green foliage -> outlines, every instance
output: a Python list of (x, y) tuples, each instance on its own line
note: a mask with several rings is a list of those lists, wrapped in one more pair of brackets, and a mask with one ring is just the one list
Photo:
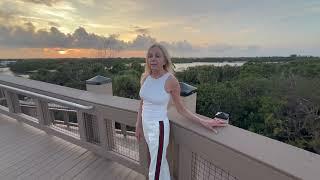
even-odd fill
[(133, 62), (130, 64), (130, 68), (133, 70), (134, 70), (140, 74), (142, 74), (144, 70), (144, 67), (138, 62)]
[(125, 64), (121, 62), (118, 62), (114, 64), (113, 65), (110, 71), (112, 74), (115, 74), (121, 71), (123, 71), (127, 69), (126, 64)]
[(85, 88), (85, 81), (97, 75), (101, 75), (103, 76), (110, 77), (111, 72), (108, 72), (102, 64), (98, 62), (82, 62), (66, 61), (62, 63), (54, 70), (56, 71), (49, 72), (48, 70), (42, 69), (38, 70), (37, 72), (32, 74), (29, 79), (33, 79), (43, 81), (60, 85), (70, 87), (84, 90)]
[[(320, 63), (319, 58), (311, 57), (291, 56), (289, 57), (236, 58), (177, 59), (173, 59), (174, 62), (197, 61), (217, 62), (224, 61), (238, 61), (245, 60), (249, 61), (240, 67), (222, 66), (224, 67), (205, 66), (191, 67), (182, 72), (176, 72), (176, 76), (181, 82), (185, 82), (198, 88), (196, 112), (212, 118), (217, 111), (229, 112), (231, 116), (230, 123), (238, 127), (276, 139), (310, 151), (320, 153)], [(139, 99), (140, 79), (141, 73), (145, 70), (141, 64), (145, 60), (141, 58), (121, 59), (116, 59), (102, 60), (55, 61), (56, 63), (49, 61), (22, 61), (10, 66), (11, 70), (18, 72), (24, 72), (38, 70), (31, 74), (31, 79), (33, 79), (80, 89), (85, 89), (85, 80), (89, 79), (97, 75), (102, 75), (113, 79), (113, 89), (114, 95), (135, 99)], [(267, 63), (260, 62), (265, 60)]]
[(135, 76), (129, 75), (118, 75), (120, 76), (116, 76), (113, 80), (113, 89), (114, 95), (129, 98), (134, 99), (138, 99), (139, 85), (139, 78)]
[(39, 63), (39, 60), (20, 60), (15, 63), (9, 64), (8, 67), (10, 67), (11, 71), (15, 72), (16, 73), (21, 73), (25, 74), (35, 70), (42, 69), (54, 69), (58, 66), (61, 61), (59, 60), (41, 60), (41, 63)]
[(246, 129), (296, 146), (314, 152), (320, 153), (319, 143), (320, 131), (320, 76), (319, 72), (320, 65), (320, 61), (294, 61), (283, 63), (264, 63), (250, 62), (240, 67), (230, 67), (229, 73), (223, 73), (226, 67), (198, 67), (188, 68), (186, 71), (177, 73), (177, 77), (181, 80), (191, 84), (198, 88), (197, 106), (197, 113), (210, 117), (214, 116), (215, 112), (222, 111), (230, 113), (231, 115), (230, 123), (238, 127)]
[(187, 70), (183, 72), (177, 72), (176, 75), (179, 80), (187, 82), (191, 84), (206, 84), (204, 83), (214, 84), (219, 82), (232, 80), (238, 76), (240, 72), (240, 67), (222, 66), (224, 67), (206, 66), (198, 66), (196, 67), (191, 67), (187, 68)]

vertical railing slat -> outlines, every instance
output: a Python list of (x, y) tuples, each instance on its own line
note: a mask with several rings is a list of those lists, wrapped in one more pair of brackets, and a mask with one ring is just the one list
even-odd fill
[(103, 149), (107, 148), (107, 136), (106, 121), (103, 116), (102, 110), (97, 111), (97, 115), (96, 113), (98, 123), (99, 131), (100, 143), (101, 147), (105, 148)]
[(115, 123), (114, 121), (109, 119), (105, 119), (106, 123), (106, 126), (104, 126), (106, 130), (107, 137), (107, 141), (108, 143), (106, 145), (106, 149), (110, 151), (115, 147), (114, 130), (115, 132)]
[(124, 136), (125, 138), (127, 134), (127, 131), (126, 124), (122, 124), (121, 122), (120, 126), (121, 124), (121, 132)]
[(84, 113), (83, 111), (78, 109), (77, 112), (77, 119), (79, 130), (80, 139), (85, 142), (87, 142), (86, 133), (86, 131), (84, 121)]
[(69, 115), (67, 111), (63, 111), (63, 119), (65, 126), (66, 124), (68, 128), (70, 124), (69, 123), (69, 118), (70, 120)]
[(19, 102), (18, 95), (16, 93), (8, 91), (9, 90), (4, 90), (4, 91), (6, 98), (9, 110), (9, 112), (14, 113), (21, 113), (21, 108)]
[(48, 102), (38, 99), (35, 99), (36, 109), (38, 120), (39, 120), (39, 124), (43, 125), (47, 125), (50, 124), (51, 120), (50, 118), (51, 118), (49, 111)]

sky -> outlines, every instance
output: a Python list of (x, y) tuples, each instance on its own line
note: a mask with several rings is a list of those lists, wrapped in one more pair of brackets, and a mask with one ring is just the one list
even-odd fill
[(155, 42), (165, 45), (172, 57), (225, 57), (288, 56), (292, 54), (316, 56), (320, 56), (320, 0), (186, 0), (55, 0), (0, 0), (0, 58), (80, 58), (85, 57), (89, 58), (112, 57), (145, 57), (146, 51), (149, 46)]

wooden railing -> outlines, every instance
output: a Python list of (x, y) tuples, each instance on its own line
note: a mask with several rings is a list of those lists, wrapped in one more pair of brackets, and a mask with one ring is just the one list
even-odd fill
[[(23, 78), (3, 75), (0, 79), (1, 100), (0, 113), (7, 115), (85, 148), (107, 158), (122, 164), (147, 176), (148, 172), (148, 153), (145, 141), (137, 142), (133, 134), (139, 104), (138, 100), (130, 99), (108, 95), (103, 95)], [(268, 180), (307, 179), (320, 179), (320, 156), (260, 135), (232, 126), (219, 129), (219, 134), (215, 134), (183, 117), (172, 107), (168, 113), (170, 121), (171, 131), (167, 157), (169, 161), (171, 173), (174, 179), (188, 180), (193, 179), (233, 179), (250, 180), (263, 179)], [(71, 126), (68, 122), (62, 123), (56, 123), (57, 119), (48, 104), (54, 104), (66, 107), (76, 114), (76, 119)], [(20, 103), (22, 99), (34, 102), (36, 109), (35, 115), (31, 115), (23, 111)], [(115, 127), (115, 123), (120, 124), (120, 127)]]

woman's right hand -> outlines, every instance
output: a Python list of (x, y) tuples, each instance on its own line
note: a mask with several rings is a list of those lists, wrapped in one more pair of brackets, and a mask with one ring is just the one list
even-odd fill
[(217, 134), (219, 132), (215, 129), (213, 128), (216, 127), (224, 127), (228, 125), (223, 119), (217, 118), (212, 119), (210, 118), (204, 118), (206, 119), (201, 119), (200, 122), (200, 124), (211, 130), (215, 133)]
[(139, 142), (142, 137), (143, 139), (143, 130), (141, 125), (137, 125), (136, 127), (135, 136), (136, 137)]

